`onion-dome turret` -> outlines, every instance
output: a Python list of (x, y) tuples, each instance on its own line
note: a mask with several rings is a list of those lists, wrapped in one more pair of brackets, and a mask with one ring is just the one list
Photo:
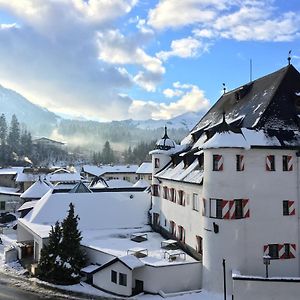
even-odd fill
[(165, 125), (165, 133), (163, 137), (157, 141), (155, 148), (155, 149), (164, 150), (168, 150), (172, 148), (175, 148), (175, 142), (171, 139), (168, 136), (167, 132), (167, 128)]

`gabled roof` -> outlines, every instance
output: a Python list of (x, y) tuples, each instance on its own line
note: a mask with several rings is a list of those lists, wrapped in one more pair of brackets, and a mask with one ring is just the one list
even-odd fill
[(274, 120), (278, 119), (281, 120), (280, 127), (284, 129), (292, 128), (299, 128), (298, 119), (298, 115), (300, 112), (300, 105), (298, 97), (296, 93), (300, 91), (300, 74), (291, 64), (273, 73), (267, 75), (226, 93), (218, 100), (193, 129), (192, 133), (196, 134), (200, 129), (200, 131), (216, 125), (221, 122), (223, 113), (225, 113), (227, 124), (233, 122), (237, 127), (254, 128), (279, 128), (279, 124)]
[(22, 193), (20, 197), (23, 199), (39, 199), (43, 197), (47, 192), (53, 188), (50, 183), (46, 182), (48, 181), (42, 180), (39, 176), (39, 179), (24, 192)]

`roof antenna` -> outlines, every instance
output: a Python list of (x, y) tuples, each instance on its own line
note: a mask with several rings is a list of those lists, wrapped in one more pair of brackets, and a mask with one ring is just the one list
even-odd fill
[(226, 87), (225, 83), (221, 84), (223, 85), (223, 94), (227, 93), (226, 92)]
[(252, 82), (252, 59), (250, 59), (250, 82)]
[(292, 50), (290, 50), (288, 54), (288, 65), (292, 64), (291, 63), (291, 54)]

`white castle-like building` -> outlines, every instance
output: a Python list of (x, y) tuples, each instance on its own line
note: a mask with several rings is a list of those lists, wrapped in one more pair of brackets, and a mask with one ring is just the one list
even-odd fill
[[(250, 298), (243, 296), (246, 281), (250, 290), (254, 283), (263, 282), (270, 285), (277, 281), (297, 284), (298, 294), (300, 290), (299, 230), (300, 170), (300, 73), (290, 65), (273, 73), (258, 79), (229, 92), (225, 92), (179, 145), (169, 138), (166, 130), (162, 139), (157, 142), (155, 150), (151, 151), (153, 171), (151, 220), (153, 228), (165, 235), (179, 240), (183, 248), (202, 261), (202, 289), (223, 293), (224, 283), (224, 276), (228, 295), (234, 295), (234, 299), (257, 299), (254, 292)], [(266, 279), (266, 267), (263, 262), (263, 257), (270, 261), (268, 279)], [(225, 262), (225, 277), (223, 271), (223, 258)], [(292, 293), (285, 299), (294, 299)]]

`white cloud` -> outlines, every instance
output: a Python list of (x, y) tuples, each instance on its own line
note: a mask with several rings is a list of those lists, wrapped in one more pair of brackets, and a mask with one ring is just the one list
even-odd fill
[(228, 4), (234, 2), (231, 0), (165, 0), (161, 0), (156, 6), (155, 8), (150, 10), (148, 16), (148, 24), (157, 29), (173, 28), (180, 27), (197, 23), (203, 23), (211, 21), (216, 17), (216, 15), (219, 10), (224, 10), (227, 8)]
[[(51, 110), (58, 112), (77, 115), (79, 111), (87, 117), (97, 118), (102, 120), (123, 119), (128, 117), (128, 109), (132, 102), (131, 98), (118, 95), (120, 90), (131, 88), (134, 83), (132, 78), (124, 68), (106, 63), (98, 59), (97, 32), (107, 32), (108, 20), (114, 21), (117, 16), (127, 13), (136, 1), (89, 1), (88, 5), (104, 5), (109, 10), (105, 10), (105, 20), (101, 16), (100, 10), (98, 17), (86, 8), (75, 7), (76, 2), (67, 0), (55, 1), (33, 0), (6, 1), (0, 0), (0, 8), (9, 12), (20, 26), (1, 26), (0, 33), (0, 43), (6, 47), (0, 47), (0, 82), (4, 85), (18, 91), (32, 101)], [(146, 57), (145, 67), (149, 69), (154, 68), (150, 58)], [(158, 58), (154, 58), (155, 63)]]
[(183, 91), (177, 89), (173, 89), (167, 88), (169, 89), (165, 89), (163, 92), (164, 96), (167, 98), (179, 97), (180, 96), (183, 94)]
[(148, 91), (155, 91), (156, 86), (161, 79), (163, 74), (165, 73), (165, 69), (162, 64), (161, 60), (156, 57), (153, 57), (147, 54), (139, 45), (141, 35), (138, 37), (126, 37), (117, 30), (111, 30), (104, 33), (98, 33), (99, 57), (102, 61), (114, 64), (122, 64), (120, 65), (131, 64), (143, 67), (145, 71), (139, 71), (137, 75), (134, 76), (134, 81), (143, 88)]
[(203, 43), (200, 41), (191, 37), (181, 39), (177, 40), (173, 40), (171, 43), (171, 50), (169, 51), (162, 51), (156, 54), (158, 55), (156, 56), (163, 60), (166, 60), (173, 56), (175, 56), (183, 58), (193, 57), (198, 56), (202, 51), (202, 53), (208, 51), (208, 45)]
[(185, 92), (181, 91), (182, 95), (181, 98), (176, 101), (170, 102), (169, 104), (165, 103), (159, 103), (151, 101), (144, 101), (134, 100), (129, 110), (129, 111), (133, 119), (141, 116), (146, 119), (148, 118), (159, 119), (169, 119), (171, 118), (187, 112), (191, 112), (206, 111), (209, 106), (209, 102), (206, 98), (204, 93), (199, 87), (195, 85), (187, 84), (182, 85), (178, 82), (176, 86), (184, 86)]
[[(294, 40), (300, 36), (300, 17), (298, 12), (292, 12), (278, 13), (274, 0), (262, 0), (258, 1), (254, 0), (222, 0), (218, 1), (214, 0), (188, 0), (184, 1), (176, 0), (160, 0), (154, 9), (150, 10), (148, 16), (148, 24), (157, 29), (165, 29), (171, 27), (182, 27), (188, 25), (193, 26), (192, 31), (197, 39), (218, 39), (222, 38), (243, 41), (272, 41), (277, 42)], [(159, 57), (167, 57), (172, 56), (173, 50), (165, 52), (161, 52)], [(183, 57), (190, 57), (188, 55)]]

